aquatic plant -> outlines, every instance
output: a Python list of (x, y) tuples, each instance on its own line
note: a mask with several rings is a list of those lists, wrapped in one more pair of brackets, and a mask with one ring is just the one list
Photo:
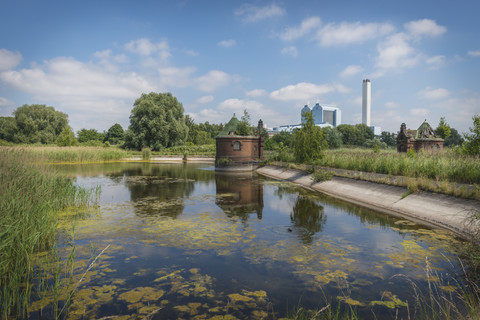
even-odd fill
[(90, 192), (73, 184), (71, 180), (57, 174), (50, 167), (33, 165), (30, 160), (31, 153), (24, 149), (0, 148), (0, 193), (1, 197), (0, 206), (0, 247), (0, 303), (1, 317), (6, 318), (13, 315), (22, 317), (26, 316), (26, 310), (32, 290), (32, 279), (34, 275), (34, 253), (54, 248), (57, 231), (58, 212), (72, 206), (86, 206), (93, 202), (98, 194), (94, 190)]

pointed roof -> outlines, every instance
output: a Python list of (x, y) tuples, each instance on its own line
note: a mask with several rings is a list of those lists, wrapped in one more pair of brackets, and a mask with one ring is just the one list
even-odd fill
[(435, 138), (435, 133), (433, 129), (428, 123), (425, 118), (425, 120), (420, 126), (417, 130), (415, 138), (417, 139), (434, 138)]
[(219, 133), (219, 136), (222, 136), (235, 135), (235, 131), (236, 131), (240, 122), (241, 121), (236, 118), (235, 113), (228, 123), (224, 126), (223, 130)]

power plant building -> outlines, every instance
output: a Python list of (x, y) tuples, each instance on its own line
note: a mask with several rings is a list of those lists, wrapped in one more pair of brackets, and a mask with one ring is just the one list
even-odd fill
[(362, 89), (362, 123), (370, 127), (374, 134), (375, 135), (380, 135), (381, 133), (381, 127), (375, 126), (371, 126), (371, 82), (368, 78), (363, 80)]
[(300, 114), (301, 120), (301, 124), (289, 125), (283, 125), (278, 127), (274, 127), (271, 133), (274, 134), (282, 131), (286, 131), (291, 132), (295, 129), (300, 128), (306, 121), (305, 112), (311, 112), (315, 125), (321, 127), (335, 127), (341, 124), (341, 110), (337, 107), (323, 105), (323, 106), (317, 103), (311, 109), (307, 104), (302, 108)]

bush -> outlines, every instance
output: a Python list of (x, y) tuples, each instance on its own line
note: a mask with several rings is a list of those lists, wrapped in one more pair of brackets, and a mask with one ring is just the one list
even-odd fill
[(150, 160), (152, 155), (151, 150), (150, 148), (143, 148), (142, 151), (142, 159), (145, 160)]
[(224, 166), (222, 165), (227, 165), (230, 161), (231, 160), (225, 157), (221, 157), (223, 158), (219, 158), (217, 161), (217, 165)]
[(332, 171), (324, 170), (316, 170), (313, 172), (312, 179), (315, 182), (322, 182), (330, 180), (333, 178), (334, 174)]

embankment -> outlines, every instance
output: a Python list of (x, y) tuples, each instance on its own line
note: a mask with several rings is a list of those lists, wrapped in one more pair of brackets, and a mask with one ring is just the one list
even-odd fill
[(337, 198), (387, 214), (408, 219), (424, 225), (446, 229), (465, 239), (472, 239), (478, 230), (479, 224), (473, 217), (474, 213), (480, 213), (480, 201), (464, 199), (433, 193), (419, 191), (412, 194), (407, 194), (407, 188), (345, 178), (335, 177), (331, 180), (317, 183), (313, 182), (312, 175), (300, 170), (290, 169), (274, 166), (267, 166), (257, 169), (258, 174), (279, 180), (287, 180), (313, 190), (318, 191)]

